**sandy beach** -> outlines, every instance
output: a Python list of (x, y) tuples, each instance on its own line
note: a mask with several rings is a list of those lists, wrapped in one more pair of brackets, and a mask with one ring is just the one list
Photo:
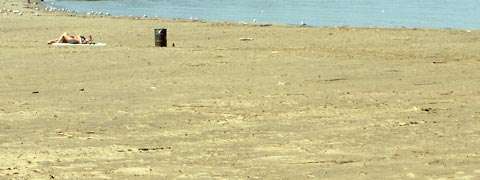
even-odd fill
[[(296, 179), (466, 179), (480, 179), (480, 31), (473, 30), (360, 28), (348, 27), (306, 27), (179, 20), (76, 15), (38, 10), (31, 4), (17, 0), (1, 0), (0, 8), (0, 28), (0, 179)], [(108, 44), (103, 47), (60, 47), (47, 45), (47, 41), (57, 37), (64, 32), (94, 36), (94, 41)], [(168, 28), (168, 48), (154, 47), (154, 28)], [(22, 15), (8, 11), (19, 10)]]

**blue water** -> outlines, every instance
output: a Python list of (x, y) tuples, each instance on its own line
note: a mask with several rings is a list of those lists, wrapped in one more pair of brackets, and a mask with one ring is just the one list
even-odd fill
[(480, 29), (480, 0), (45, 0), (45, 2), (59, 8), (66, 8), (85, 13), (93, 11), (108, 13), (118, 16), (140, 16), (187, 19), (195, 19), (253, 23), (254, 19), (258, 23), (269, 23), (298, 25), (303, 22), (311, 26), (344, 26), (367, 27), (407, 27), (430, 28), (478, 29)]

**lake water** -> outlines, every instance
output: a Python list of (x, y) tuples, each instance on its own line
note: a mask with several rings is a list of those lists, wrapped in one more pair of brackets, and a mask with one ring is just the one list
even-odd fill
[(116, 16), (140, 16), (189, 19), (196, 19), (218, 21), (245, 22), (269, 23), (298, 25), (303, 22), (311, 26), (345, 26), (368, 27), (407, 27), (430, 28), (478, 29), (480, 29), (480, 0), (45, 0), (46, 4), (61, 8), (71, 9), (82, 13), (86, 13), (91, 11), (109, 13)]

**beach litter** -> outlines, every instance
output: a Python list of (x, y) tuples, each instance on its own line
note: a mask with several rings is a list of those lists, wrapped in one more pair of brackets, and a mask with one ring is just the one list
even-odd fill
[(447, 62), (444, 61), (433, 61), (433, 64), (443, 64)]
[(255, 39), (251, 38), (240, 38), (240, 41), (252, 41)]
[(261, 24), (258, 26), (263, 27), (273, 26), (271, 25), (273, 24)]

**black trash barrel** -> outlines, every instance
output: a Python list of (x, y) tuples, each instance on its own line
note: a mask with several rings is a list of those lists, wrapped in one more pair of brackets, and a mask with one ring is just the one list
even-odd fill
[(162, 28), (160, 29), (155, 29), (155, 46), (163, 47), (167, 47), (167, 29)]

